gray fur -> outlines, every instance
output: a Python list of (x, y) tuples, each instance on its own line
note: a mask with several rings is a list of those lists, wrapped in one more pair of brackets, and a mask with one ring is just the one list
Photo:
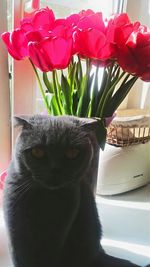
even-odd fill
[[(94, 172), (93, 165), (95, 154), (98, 153), (99, 146), (96, 138), (98, 126), (96, 119), (83, 119), (70, 116), (63, 116), (57, 117), (37, 115), (34, 116), (15, 118), (15, 125), (20, 128), (20, 133), (17, 139), (13, 157), (9, 168), (4, 190), (4, 210), (5, 218), (8, 230), (13, 261), (15, 267), (133, 267), (138, 265), (106, 255), (101, 247), (100, 242), (102, 232), (99, 220), (93, 193), (91, 189), (90, 174)], [(31, 152), (34, 147), (41, 147), (45, 153), (43, 158), (35, 158)], [(69, 148), (74, 148), (79, 150), (79, 155), (72, 159), (66, 157), (66, 150)]]

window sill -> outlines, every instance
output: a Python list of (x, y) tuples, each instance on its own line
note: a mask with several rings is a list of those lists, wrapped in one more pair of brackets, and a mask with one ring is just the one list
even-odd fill
[(0, 207), (0, 260), (1, 266), (6, 267), (11, 267), (13, 266), (10, 258), (8, 247), (8, 243), (6, 230), (3, 217), (2, 209)]
[(101, 221), (103, 229), (103, 235), (102, 244), (106, 252), (117, 257), (123, 258), (131, 261), (142, 266), (144, 266), (150, 262), (150, 184), (139, 189), (122, 194), (114, 196), (110, 196), (106, 197), (102, 196), (97, 196), (96, 200), (99, 214)]
[[(131, 192), (115, 196), (104, 197), (98, 196), (96, 198), (97, 205), (103, 229), (103, 235), (102, 244), (106, 252), (111, 255), (129, 260), (142, 266), (144, 266), (150, 262), (150, 184), (146, 186), (137, 190), (131, 191)], [(0, 209), (0, 261), (3, 267), (11, 267), (12, 265), (10, 258), (8, 249), (7, 236), (3, 216), (2, 209)]]

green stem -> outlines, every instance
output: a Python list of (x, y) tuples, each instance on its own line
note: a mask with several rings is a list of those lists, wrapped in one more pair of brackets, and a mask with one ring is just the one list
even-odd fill
[(118, 82), (120, 81), (125, 74), (125, 72), (122, 72), (122, 73), (118, 79), (116, 81), (109, 89), (107, 88), (106, 87), (107, 91), (106, 94), (102, 98), (100, 102), (99, 111), (99, 117), (102, 118), (104, 114), (103, 113), (106, 106), (107, 100), (110, 96), (110, 93), (111, 95), (113, 91)]
[[(132, 75), (128, 74), (121, 85), (119, 89), (115, 94), (113, 97), (113, 102), (115, 97), (116, 98), (118, 99), (119, 97), (119, 100), (116, 102), (115, 100), (116, 104), (115, 107), (112, 111), (111, 109), (111, 114), (115, 113), (114, 112), (119, 106), (128, 94), (130, 91), (132, 87), (138, 78), (137, 76), (131, 78), (129, 81), (132, 81), (126, 90), (125, 89), (125, 88), (121, 87), (125, 85), (125, 81), (126, 79), (126, 82), (129, 77), (130, 76)], [(120, 99), (120, 97), (118, 94), (122, 88), (123, 88), (124, 93)]]
[(115, 62), (114, 65), (114, 69), (112, 73), (112, 77), (115, 77), (116, 73), (118, 70), (119, 68), (120, 70), (120, 66), (119, 65), (115, 65)]
[(91, 63), (89, 59), (87, 57), (86, 62), (86, 72), (82, 80), (81, 85), (81, 93), (78, 104), (77, 109), (76, 115), (79, 117), (86, 117), (87, 113), (87, 106), (89, 106), (89, 102), (90, 96), (88, 85), (89, 80), (89, 76), (91, 68)]
[(80, 56), (78, 54), (77, 58), (78, 56), (78, 60), (79, 72), (79, 79), (82, 79), (83, 75), (82, 66)]
[(46, 108), (48, 112), (49, 115), (50, 113), (50, 111), (48, 103), (46, 97), (42, 84), (37, 70), (34, 65), (32, 61), (29, 59), (33, 68), (38, 81), (39, 87), (44, 101), (46, 106)]
[(110, 68), (107, 79), (105, 87), (103, 93), (99, 102), (96, 114), (97, 118), (98, 117), (100, 113), (101, 116), (101, 107), (105, 101), (105, 99), (107, 95), (109, 88), (109, 87), (111, 80), (112, 74), (114, 63), (113, 61), (111, 65), (109, 68)]
[(52, 76), (54, 88), (54, 92), (56, 100), (60, 114), (62, 115), (62, 111), (59, 97), (58, 90), (60, 90), (56, 87), (58, 87), (57, 84), (57, 75), (56, 70), (53, 70), (52, 72)]
[(91, 102), (91, 109), (90, 109), (88, 117), (94, 116), (96, 112), (97, 105), (98, 99), (98, 80), (99, 66), (96, 66), (95, 76), (94, 79), (94, 83), (92, 95)]

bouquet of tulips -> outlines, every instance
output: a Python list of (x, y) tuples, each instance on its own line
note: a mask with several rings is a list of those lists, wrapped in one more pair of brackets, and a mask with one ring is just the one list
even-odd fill
[(114, 113), (129, 92), (135, 82), (139, 78), (145, 81), (150, 81), (150, 31), (138, 21), (132, 23), (126, 13), (116, 14), (108, 18), (103, 18), (102, 12), (95, 12), (91, 10), (82, 11), (77, 14), (72, 14), (65, 18), (56, 19), (52, 10), (47, 7), (38, 10), (30, 17), (24, 18), (20, 21), (20, 25), (10, 33), (9, 31), (2, 34), (2, 38), (7, 48), (10, 55), (17, 60), (29, 59), (34, 69), (45, 104), (48, 114), (61, 115), (67, 114), (82, 117), (98, 117), (100, 121), (102, 131), (101, 135), (104, 142), (106, 138), (106, 122), (105, 118), (112, 117)]

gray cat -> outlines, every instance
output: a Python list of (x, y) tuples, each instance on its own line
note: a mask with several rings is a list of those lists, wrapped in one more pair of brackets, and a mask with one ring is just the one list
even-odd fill
[(137, 266), (127, 261), (119, 259), (106, 255), (100, 244), (102, 231), (98, 216), (93, 192), (89, 178), (90, 169), (93, 161), (96, 146), (93, 141), (96, 136), (98, 126), (98, 122), (93, 119), (84, 119), (68, 116), (53, 117), (51, 116), (40, 116), (36, 115), (28, 118), (16, 118), (16, 125), (21, 127), (21, 132), (17, 140), (12, 161), (9, 168), (4, 190), (4, 212), (10, 240), (10, 245), (13, 261), (15, 267), (121, 267), (132, 267)]

